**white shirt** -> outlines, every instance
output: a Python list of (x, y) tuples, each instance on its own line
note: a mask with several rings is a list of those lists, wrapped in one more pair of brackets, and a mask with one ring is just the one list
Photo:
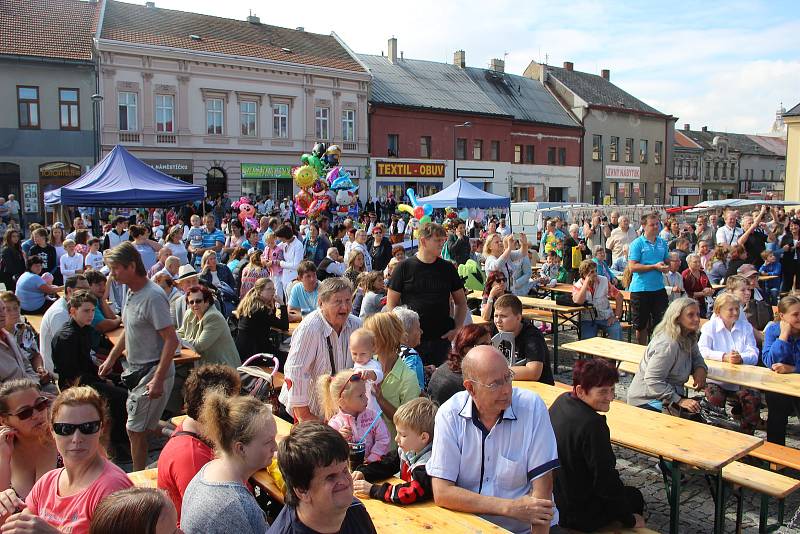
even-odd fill
[(81, 254), (75, 253), (71, 256), (65, 253), (60, 259), (60, 269), (62, 274), (65, 279), (70, 276), (76, 274), (76, 271), (84, 269), (84, 258)]
[(727, 246), (731, 246), (736, 245), (738, 240), (744, 233), (743, 229), (739, 227), (735, 227), (732, 229), (726, 225), (724, 225), (717, 230), (716, 235), (716, 244), (723, 244)]
[(283, 286), (287, 288), (290, 282), (297, 278), (297, 270), (304, 257), (304, 248), (302, 243), (296, 236), (291, 242), (282, 244), (284, 260), (280, 261), (280, 266), (283, 270), (281, 275)]
[(376, 376), (376, 381), (368, 381), (367, 387), (368, 407), (376, 413), (380, 413), (381, 409), (374, 397), (373, 392), (373, 384), (378, 385), (383, 381), (384, 375), (381, 363), (377, 359), (372, 359), (364, 364), (360, 364), (353, 362), (353, 369), (358, 371), (363, 370), (367, 370), (375, 372)]
[[(547, 408), (541, 398), (531, 391), (513, 388), (511, 407), (504, 411), (499, 421), (487, 432), (477, 416), (471, 397), (467, 391), (458, 392), (437, 410), (431, 457), (425, 466), (430, 476), (454, 482), (457, 486), (482, 495), (513, 499), (528, 495), (531, 490), (531, 481), (559, 467), (557, 447)], [(508, 517), (493, 515), (481, 515), (485, 519), (516, 533), (530, 533), (530, 524)], [(559, 517), (556, 509), (551, 525), (558, 524)]]
[(343, 276), (346, 269), (346, 267), (343, 263), (332, 260), (330, 264), (325, 269), (326, 272), (335, 276)]
[[(738, 318), (730, 331), (726, 328), (722, 320), (714, 313), (710, 320), (701, 327), (701, 333), (698, 343), (699, 350), (703, 357), (710, 360), (721, 361), (725, 353), (735, 350), (739, 352), (743, 361), (743, 365), (757, 365), (759, 354), (752, 327), (746, 317), (744, 310), (741, 310)], [(738, 390), (739, 386), (707, 380), (721, 385), (727, 390)]]
[(611, 249), (612, 251), (612, 262), (617, 260), (623, 253), (623, 248), (625, 244), (630, 245), (638, 236), (633, 228), (630, 225), (627, 232), (618, 227), (612, 230), (606, 242), (606, 248)]
[(90, 266), (92, 269), (97, 270), (101, 269), (104, 265), (103, 253), (99, 252), (90, 252), (86, 254), (84, 262), (86, 266)]
[(42, 318), (40, 329), (40, 350), (45, 368), (51, 373), (54, 373), (54, 364), (52, 356), (52, 342), (55, 336), (63, 326), (68, 322), (70, 318), (66, 299), (63, 297), (57, 300), (45, 313)]
[(333, 359), (336, 367), (335, 372), (352, 367), (352, 361), (349, 351), (349, 339), (352, 332), (361, 326), (361, 320), (350, 314), (339, 335), (324, 318), (321, 310), (317, 309), (308, 314), (301, 322), (292, 336), (290, 347), (285, 366), (285, 382), (278, 399), (291, 414), (292, 407), (307, 406), (314, 415), (324, 417), (324, 411), (317, 392), (316, 382), (319, 377), (331, 373), (329, 350), (326, 338), (330, 339)]
[(372, 272), (372, 258), (366, 246), (366, 245), (356, 242), (351, 245), (350, 252), (351, 255), (354, 251), (361, 251), (364, 257), (365, 269), (366, 272)]

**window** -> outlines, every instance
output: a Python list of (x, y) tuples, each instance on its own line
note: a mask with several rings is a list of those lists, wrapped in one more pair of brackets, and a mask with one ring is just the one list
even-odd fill
[(722, 165), (722, 178), (726, 178), (728, 176), (727, 171), (728, 166), (727, 162), (724, 162)]
[(399, 134), (388, 134), (387, 142), (388, 150), (388, 156), (393, 157), (399, 157)]
[(79, 129), (79, 89), (59, 89), (59, 102), (60, 124), (62, 130), (75, 130)]
[(706, 163), (705, 161), (705, 176), (706, 178), (710, 178), (711, 176), (711, 163), (707, 161)]
[(223, 107), (224, 103), (223, 99), (211, 98), (206, 101), (207, 115), (207, 133), (211, 135), (223, 135), (223, 122), (224, 116)]
[(716, 162), (714, 164), (714, 171), (713, 176), (714, 178), (718, 178), (719, 176), (719, 164), (720, 163)]
[[(663, 142), (661, 141), (655, 141), (654, 152), (654, 162), (656, 165), (660, 165), (661, 161)], [(687, 177), (689, 173), (687, 166)]]
[(473, 141), (473, 159), (476, 160), (481, 160), (482, 158), (482, 140), (478, 139), (477, 139)]
[(342, 111), (342, 131), (343, 141), (350, 142), (355, 142), (356, 137), (355, 134), (355, 110), (346, 109)]
[(735, 163), (731, 163), (730, 166), (730, 177), (734, 179), (736, 178), (736, 165)]
[(156, 94), (156, 132), (174, 132), (174, 95), (164, 95)]
[(592, 156), (593, 161), (602, 161), (602, 154), (603, 150), (602, 145), (602, 135), (595, 134), (593, 135)]
[(548, 147), (548, 165), (555, 165), (556, 161), (556, 148), (554, 147)]
[(761, 179), (763, 182), (766, 178), (766, 170), (762, 169), (761, 172)]
[(276, 103), (272, 105), (273, 127), (273, 137), (278, 138), (289, 138), (288, 129), (289, 105), (285, 103)]
[(490, 157), (492, 161), (499, 161), (500, 157), (500, 141), (491, 141), (491, 150)]
[(467, 140), (464, 138), (458, 138), (456, 144), (456, 159), (466, 160), (467, 144)]
[(420, 158), (431, 158), (431, 136), (421, 136), (420, 139)]
[(514, 145), (514, 163), (518, 164), (522, 163), (522, 145)]
[(526, 153), (525, 156), (525, 162), (529, 164), (534, 164), (535, 162), (535, 152), (534, 145), (526, 145), (525, 148)]
[(610, 160), (613, 162), (619, 162), (619, 156), (618, 152), (619, 146), (619, 136), (611, 136), (610, 141)]
[(699, 163), (696, 159), (693, 163), (693, 171), (692, 176), (696, 179), (698, 178), (699, 164)]
[(325, 140), (329, 139), (329, 108), (325, 107), (315, 107), (315, 129), (316, 139), (321, 140)]
[[(774, 181), (774, 170), (770, 170), (769, 173), (769, 177), (770, 181)], [(733, 169), (733, 165), (732, 163), (732, 167)], [(732, 173), (733, 175), (733, 172)]]
[(682, 174), (682, 164), (681, 160), (676, 159), (674, 162), (674, 166), (673, 173), (676, 177), (680, 177)]
[(633, 163), (633, 138), (626, 138), (625, 149), (625, 162), (629, 163)]
[(24, 128), (37, 129), (40, 127), (39, 118), (39, 88), (31, 86), (17, 86), (18, 113), (18, 118), (19, 128)]
[(564, 167), (567, 163), (566, 164), (567, 157), (567, 153), (566, 148), (559, 148), (558, 151), (558, 164)]
[(640, 139), (639, 159), (640, 163), (648, 163), (648, 141), (644, 139)]
[(255, 137), (257, 134), (257, 102), (253, 101), (240, 101), (240, 127), (242, 136), (251, 137)]
[(691, 162), (688, 160), (687, 159), (684, 163), (684, 170), (685, 168), (684, 176), (688, 178), (689, 176), (690, 178), (690, 168)]
[(137, 100), (138, 94), (131, 92), (120, 92), (118, 96), (119, 124), (119, 131), (138, 131), (137, 110)]

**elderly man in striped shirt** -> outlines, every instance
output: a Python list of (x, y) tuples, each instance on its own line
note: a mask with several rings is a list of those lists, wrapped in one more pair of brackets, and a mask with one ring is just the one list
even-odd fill
[(316, 390), (316, 380), (325, 374), (333, 374), (352, 366), (349, 349), (349, 339), (352, 332), (361, 326), (361, 320), (351, 314), (353, 289), (348, 279), (335, 277), (324, 280), (318, 286), (318, 308), (305, 316), (293, 334), (285, 369), (285, 381), (279, 399), (289, 413), (299, 422), (310, 420), (323, 420), (323, 409)]

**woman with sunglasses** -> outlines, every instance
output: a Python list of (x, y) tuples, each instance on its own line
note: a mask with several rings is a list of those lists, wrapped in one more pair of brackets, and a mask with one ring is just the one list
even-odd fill
[(383, 271), (387, 266), (392, 257), (392, 245), (390, 240), (386, 236), (386, 226), (382, 223), (378, 223), (372, 230), (373, 240), (367, 244), (368, 250), (371, 257), (372, 269), (375, 271)]
[(491, 271), (488, 276), (484, 288), (483, 297), (481, 307), (481, 318), (489, 322), (493, 321), (494, 303), (497, 299), (504, 294), (510, 293), (507, 275), (504, 271)]
[(213, 294), (208, 287), (198, 285), (190, 288), (186, 294), (187, 312), (184, 316), (182, 327), (177, 332), (181, 340), (187, 342), (201, 357), (202, 363), (216, 363), (228, 365), (235, 368), (240, 364), (239, 353), (226, 320), (213, 304)]
[(36, 481), (47, 472), (59, 466), (60, 459), (47, 424), (48, 410), (52, 400), (44, 395), (36, 382), (28, 379), (16, 379), (0, 384), (0, 444), (0, 487), (13, 489), (20, 498), (26, 498)]
[(87, 533), (96, 507), (104, 497), (118, 490), (127, 488), (133, 485), (123, 470), (107, 459), (100, 442), (101, 432), (107, 427), (107, 409), (104, 401), (95, 390), (87, 386), (72, 387), (61, 393), (54, 402), (51, 410), (50, 421), (56, 447), (63, 460), (64, 467), (51, 470), (45, 474), (36, 482), (24, 501), (10, 488), (0, 494), (0, 514), (4, 533), (28, 532), (47, 533), (69, 532), (76, 533)]

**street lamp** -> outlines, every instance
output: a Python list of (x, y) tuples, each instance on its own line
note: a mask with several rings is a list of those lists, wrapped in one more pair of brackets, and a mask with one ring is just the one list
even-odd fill
[(103, 96), (97, 93), (90, 96), (93, 103), (94, 140), (94, 164), (96, 165), (100, 158), (100, 105), (103, 100)]
[[(472, 127), (472, 123), (467, 120), (465, 123), (459, 124), (453, 126), (453, 146), (454, 150), (453, 161), (454, 165), (453, 166), (454, 172), (453, 181), (455, 182), (458, 178), (456, 164), (457, 153), (456, 144), (456, 129), (461, 127), (466, 128)], [(466, 144), (465, 146), (465, 153), (466, 151)]]

